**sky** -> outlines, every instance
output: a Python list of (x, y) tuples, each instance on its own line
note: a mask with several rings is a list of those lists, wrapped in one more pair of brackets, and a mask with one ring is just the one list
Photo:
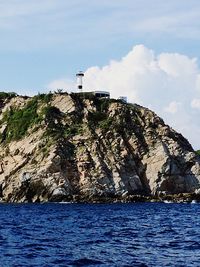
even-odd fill
[(129, 102), (136, 103), (152, 109), (177, 131), (182, 133), (196, 149), (200, 148), (200, 122), (199, 118), (200, 112), (200, 6), (200, 0), (171, 0), (165, 1), (155, 0), (47, 0), (0, 0), (0, 91), (14, 91), (20, 94), (31, 95), (61, 88), (69, 92), (75, 90), (75, 73), (80, 70), (85, 72), (84, 85), (85, 91), (96, 90), (105, 90), (110, 91), (112, 97), (116, 97), (123, 95), (127, 96)]

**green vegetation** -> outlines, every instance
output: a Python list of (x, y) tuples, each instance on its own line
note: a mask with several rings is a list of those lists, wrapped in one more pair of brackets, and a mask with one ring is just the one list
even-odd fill
[(45, 118), (45, 122), (47, 126), (47, 130), (45, 134), (46, 136), (50, 136), (54, 139), (57, 139), (69, 137), (73, 136), (77, 134), (81, 134), (82, 132), (82, 124), (80, 123), (76, 123), (72, 125), (63, 125), (62, 119), (63, 121), (64, 117), (64, 114), (57, 108), (52, 106), (48, 106), (43, 109), (42, 114), (44, 114)]
[[(0, 124), (1, 126), (4, 122), (6, 127), (2, 134), (0, 134), (0, 138), (1, 142), (6, 143), (23, 138), (31, 127), (32, 132), (38, 130), (41, 126), (42, 121), (46, 129), (44, 137), (52, 139), (51, 141), (65, 138), (69, 138), (78, 134), (82, 134), (83, 130), (83, 113), (84, 103), (83, 98), (92, 100), (97, 112), (89, 112), (88, 117), (88, 126), (92, 129), (100, 128), (104, 131), (108, 131), (111, 127), (122, 130), (120, 126), (117, 125), (113, 117), (109, 117), (108, 114), (109, 105), (114, 102), (121, 102), (115, 99), (99, 98), (95, 97), (92, 93), (83, 93), (83, 95), (77, 94), (71, 94), (80, 112), (73, 113), (71, 119), (77, 123), (70, 123), (66, 124), (65, 119), (65, 115), (57, 108), (50, 105), (53, 94), (51, 92), (47, 94), (39, 94), (27, 101), (27, 104), (21, 108), (14, 108), (12, 107), (4, 113)], [(16, 96), (16, 93), (8, 93), (0, 92), (0, 99)]]
[(37, 101), (34, 97), (31, 101), (29, 101), (25, 107), (21, 109), (15, 109), (11, 108), (4, 113), (4, 118), (3, 116), (2, 122), (7, 122), (7, 125), (6, 130), (2, 135), (2, 141), (9, 142), (13, 140), (18, 140), (22, 138), (27, 132), (28, 128), (34, 124), (38, 123), (41, 121), (41, 117), (37, 114)]
[(38, 107), (38, 104), (41, 102), (46, 104), (51, 100), (52, 94), (38, 94), (38, 95), (34, 97), (29, 101), (27, 103), (24, 107), (20, 109), (18, 108), (11, 108), (5, 112), (2, 121), (0, 122), (1, 124), (5, 122), (7, 123), (7, 126), (5, 130), (1, 136), (1, 142), (7, 142), (7, 143), (13, 140), (18, 140), (24, 137), (30, 127), (36, 124), (39, 124), (43, 119), (44, 114), (45, 116), (45, 110), (43, 110), (39, 115), (37, 111)]
[(105, 112), (107, 111), (110, 104), (113, 103), (119, 103), (124, 104), (124, 102), (122, 100), (109, 98), (99, 98), (95, 96), (92, 92), (84, 92), (80, 93), (71, 93), (70, 95), (74, 101), (76, 101), (78, 103), (83, 105), (83, 100), (88, 100), (93, 101), (93, 102), (97, 109), (97, 111), (101, 112)]
[(81, 123), (77, 123), (69, 126), (68, 124), (67, 128), (66, 126), (64, 132), (64, 136), (67, 137), (73, 136), (78, 134), (82, 134), (83, 132), (83, 125)]
[[(111, 103), (118, 103), (123, 104), (125, 103), (121, 100), (106, 98), (99, 98), (94, 95), (90, 92), (86, 92), (82, 93), (71, 93), (70, 95), (74, 101), (83, 108), (84, 106), (84, 102), (83, 100), (87, 99), (93, 102), (93, 103), (96, 108), (96, 112), (89, 112), (88, 117), (88, 124), (89, 128), (95, 130), (93, 129), (99, 128), (103, 130), (103, 131), (107, 131), (112, 127), (110, 126), (114, 126), (114, 119), (113, 117), (109, 117), (108, 114), (109, 107)], [(120, 128), (120, 127), (121, 126), (117, 127)]]
[(48, 94), (42, 94), (38, 93), (38, 95), (33, 98), (35, 98), (39, 101), (40, 101), (47, 104), (51, 101), (53, 95), (50, 91)]
[(54, 142), (53, 139), (48, 137), (49, 138), (44, 139), (45, 141), (46, 142), (42, 143), (42, 146), (40, 143), (40, 153), (41, 151), (44, 157), (48, 156), (48, 155), (50, 151), (50, 149)]
[(96, 107), (99, 112), (107, 112), (109, 108), (110, 104), (115, 103), (122, 103), (122, 101), (117, 99), (107, 98), (100, 98), (94, 97), (94, 103)]
[(99, 122), (99, 127), (104, 130), (107, 131), (109, 130), (113, 122), (113, 118), (109, 117), (104, 120)]
[[(0, 123), (1, 124), (6, 123), (6, 128), (0, 136), (1, 142), (8, 143), (11, 141), (18, 140), (22, 139), (27, 133), (30, 127), (35, 126), (33, 130), (38, 128), (43, 120), (46, 125), (46, 131), (43, 137), (49, 137), (54, 139), (52, 140), (69, 137), (74, 135), (82, 133), (82, 124), (78, 123), (71, 125), (63, 125), (64, 116), (61, 111), (57, 108), (53, 106), (47, 105), (51, 99), (52, 95), (39, 94), (31, 99), (22, 109), (16, 108), (11, 108), (4, 113), (3, 118)], [(43, 103), (46, 105), (38, 112), (39, 103), (41, 104)]]
[(45, 133), (45, 136), (50, 136), (57, 139), (58, 138), (60, 138), (64, 136), (64, 127), (62, 123), (62, 120), (63, 116), (60, 110), (57, 108), (53, 106), (48, 106), (43, 109), (42, 113), (44, 117), (45, 122), (47, 126), (47, 129)]
[(3, 100), (7, 98), (9, 99), (13, 97), (17, 96), (17, 94), (13, 92), (8, 92), (10, 93), (4, 92), (0, 92), (0, 100)]
[(88, 125), (89, 127), (94, 129), (97, 128), (101, 128), (101, 129), (106, 131), (109, 130), (109, 129), (112, 124), (113, 118), (109, 117), (108, 116), (105, 112), (100, 112), (96, 111), (98, 112), (90, 112), (88, 115)]
[(200, 150), (198, 150), (197, 149), (196, 154), (200, 156)]
[(99, 111), (95, 112), (90, 112), (88, 116), (89, 116), (89, 121), (90, 121), (95, 124), (100, 122), (101, 121), (106, 120), (107, 118), (107, 114), (102, 112), (98, 112)]

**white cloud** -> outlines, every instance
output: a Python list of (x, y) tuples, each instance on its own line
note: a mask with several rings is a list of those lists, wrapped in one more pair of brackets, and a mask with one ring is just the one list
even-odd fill
[[(200, 92), (199, 88), (200, 72), (196, 58), (189, 58), (188, 56), (175, 53), (163, 53), (156, 55), (154, 51), (147, 48), (143, 45), (137, 45), (126, 55), (118, 61), (112, 60), (109, 64), (102, 67), (94, 66), (89, 68), (85, 71), (84, 86), (84, 91), (103, 90), (110, 91), (111, 97), (117, 98), (120, 96), (127, 96), (129, 102), (134, 102), (152, 109), (166, 121), (170, 125), (185, 136), (192, 144), (196, 148), (200, 148), (199, 136), (200, 130), (199, 112), (200, 106)], [(54, 89), (63, 85), (67, 88), (74, 87), (74, 83), (61, 80), (53, 82), (51, 85)]]
[(157, 55), (151, 50), (142, 45), (137, 45), (124, 57), (118, 61), (112, 61), (107, 65), (101, 68), (97, 67), (92, 67), (86, 70), (84, 84), (86, 91), (95, 90), (109, 90), (112, 98), (122, 95), (128, 96), (129, 102), (136, 102), (142, 105), (149, 107), (154, 110), (179, 132), (186, 136), (195, 147), (200, 147), (199, 136), (200, 127), (199, 114), (192, 112), (191, 103), (193, 108), (198, 106), (199, 102), (192, 100), (200, 93), (197, 89), (197, 84), (199, 84), (200, 71), (198, 67), (196, 58), (189, 58), (188, 56), (175, 53), (162, 53)]
[(117, 0), (102, 1), (80, 0), (69, 1), (63, 0), (8, 0), (0, 0), (0, 29), (1, 39), (0, 48), (6, 50), (8, 49), (15, 50), (45, 49), (53, 46), (59, 49), (67, 46), (70, 47), (77, 44), (76, 48), (82, 49), (78, 45), (81, 41), (81, 47), (86, 47), (91, 49), (91, 41), (94, 47), (101, 48), (104, 46), (113, 44), (122, 40), (128, 43), (128, 40), (146, 40), (146, 34), (149, 34), (148, 40), (162, 41), (167, 35), (173, 38), (190, 39), (199, 40), (200, 33), (199, 26), (199, 22), (200, 6), (197, 0), (181, 0), (181, 5), (179, 0), (168, 1), (148, 0)]
[(196, 89), (199, 93), (200, 91), (200, 73), (197, 77), (196, 82)]
[(186, 76), (195, 74), (196, 75), (198, 71), (197, 64), (196, 65), (197, 60), (196, 58), (190, 59), (187, 56), (178, 54), (179, 53), (163, 53), (159, 56), (158, 61), (159, 67), (169, 75), (173, 77), (177, 77), (179, 76), (184, 77), (185, 74)]
[(164, 108), (164, 112), (165, 111), (169, 113), (173, 114), (177, 113), (179, 108), (180, 108), (181, 104), (182, 103), (175, 101), (171, 101), (173, 102), (170, 102), (168, 106)]
[(160, 108), (167, 105), (175, 99), (177, 99), (180, 103), (192, 97), (190, 95), (196, 85), (196, 81), (198, 76), (198, 68), (196, 60), (183, 55), (163, 53), (157, 56), (154, 52), (142, 45), (137, 45), (124, 57), (118, 61), (112, 61), (107, 65), (101, 68), (97, 67), (92, 67), (86, 70), (85, 75), (85, 89), (90, 90), (92, 88), (96, 90), (101, 89), (108, 89), (113, 97), (117, 97), (122, 94), (128, 95), (130, 101), (142, 104), (154, 106), (154, 108)]
[(191, 107), (195, 109), (199, 109), (200, 111), (200, 98), (196, 99), (193, 99), (191, 103)]

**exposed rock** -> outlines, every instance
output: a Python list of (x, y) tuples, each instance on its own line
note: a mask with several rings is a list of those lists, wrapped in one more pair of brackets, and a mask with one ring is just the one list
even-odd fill
[(196, 155), (188, 141), (182, 135), (177, 133), (163, 122), (155, 113), (141, 106), (123, 103), (117, 100), (99, 99), (91, 96), (82, 98), (76, 94), (55, 94), (46, 103), (42, 97), (34, 99), (34, 103), (37, 107), (36, 119), (31, 121), (29, 126), (20, 138), (10, 137), (8, 129), (12, 129), (9, 121), (5, 119), (4, 114), (10, 109), (24, 109), (31, 98), (15, 97), (11, 99), (5, 99), (1, 106), (1, 119), (0, 130), (3, 137), (0, 146), (0, 196), (2, 201), (13, 202), (69, 201), (95, 202), (120, 200), (125, 201), (144, 201), (152, 199), (156, 201), (162, 199), (169, 200), (173, 194), (181, 198), (179, 193), (190, 194), (183, 199), (191, 199), (191, 195), (198, 198), (200, 189), (200, 157)]

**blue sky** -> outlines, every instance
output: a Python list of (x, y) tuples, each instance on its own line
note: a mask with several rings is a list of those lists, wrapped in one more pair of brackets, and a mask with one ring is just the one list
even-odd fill
[(0, 0), (0, 34), (1, 38), (0, 47), (0, 74), (1, 81), (0, 88), (11, 90), (27, 89), (32, 90), (43, 90), (50, 81), (60, 77), (67, 76), (71, 78), (78, 69), (84, 70), (93, 65), (103, 66), (113, 59), (119, 59), (129, 51), (135, 44), (142, 44), (159, 52), (177, 52), (186, 54), (190, 56), (200, 57), (199, 47), (200, 41), (200, 0), (170, 0), (166, 1), (154, 0), (111, 0), (107, 1), (89, 0)]
[(69, 90), (74, 87), (75, 73), (80, 69), (86, 72), (86, 89), (109, 89), (114, 97), (125, 92), (130, 101), (140, 103), (153, 109), (177, 130), (183, 133), (195, 147), (200, 147), (198, 142), (200, 131), (200, 125), (198, 121), (200, 109), (200, 48), (200, 0), (195, 0), (100, 0), (0, 0), (0, 90), (14, 91), (20, 94), (26, 94), (30, 95), (62, 87)]

